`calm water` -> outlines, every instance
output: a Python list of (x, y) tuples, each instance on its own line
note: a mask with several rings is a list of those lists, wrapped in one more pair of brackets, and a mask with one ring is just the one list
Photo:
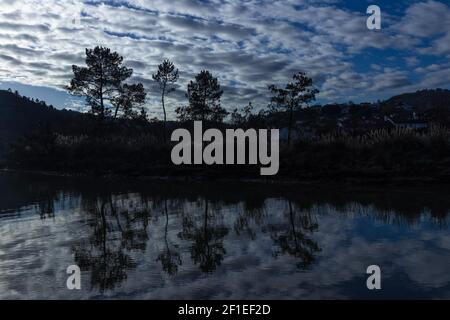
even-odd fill
[[(436, 188), (353, 189), (346, 187), (310, 187), (244, 183), (204, 183), (156, 181), (138, 183), (126, 181), (52, 177), (26, 174), (0, 173), (0, 299), (50, 299), (109, 298), (134, 299), (222, 299), (401, 298), (450, 298), (450, 226), (449, 222), (450, 200), (448, 189)], [(373, 264), (380, 265), (382, 272), (382, 290), (374, 292), (366, 289), (366, 267)], [(66, 290), (66, 268), (74, 263), (82, 268), (82, 291)]]

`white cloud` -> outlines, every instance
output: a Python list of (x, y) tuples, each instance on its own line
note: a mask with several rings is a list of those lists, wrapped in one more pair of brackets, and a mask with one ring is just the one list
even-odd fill
[[(285, 84), (294, 72), (304, 70), (310, 73), (323, 89), (319, 98), (342, 100), (350, 96), (365, 100), (367, 94), (362, 89), (372, 87), (373, 79), (377, 79), (377, 89), (401, 88), (407, 84), (413, 70), (402, 70), (403, 74), (386, 74), (382, 67), (370, 70), (371, 74), (359, 72), (355, 57), (364, 54), (365, 50), (385, 50), (414, 51), (417, 55), (424, 54), (445, 55), (450, 53), (447, 43), (450, 28), (437, 22), (447, 23), (450, 9), (446, 4), (435, 1), (414, 4), (407, 8), (400, 21), (386, 12), (387, 27), (381, 32), (368, 31), (365, 25), (366, 13), (336, 7), (335, 1), (270, 1), (266, 0), (230, 1), (211, 0), (207, 1), (185, 0), (175, 2), (162, 0), (96, 1), (85, 3), (80, 0), (52, 0), (46, 1), (30, 0), (12, 1), (0, 0), (0, 81), (18, 81), (29, 84), (60, 87), (70, 80), (71, 64), (82, 64), (85, 47), (104, 45), (118, 51), (135, 70), (135, 79), (142, 81), (150, 91), (150, 112), (160, 114), (157, 93), (151, 83), (151, 75), (163, 58), (171, 58), (180, 69), (180, 90), (169, 103), (172, 117), (174, 108), (185, 103), (183, 92), (188, 81), (204, 67), (219, 77), (225, 89), (223, 104), (230, 108), (247, 103), (250, 99), (262, 108), (268, 103), (266, 86), (271, 83)], [(423, 37), (440, 36), (427, 46), (422, 45)], [(79, 25), (74, 17), (80, 17)]]

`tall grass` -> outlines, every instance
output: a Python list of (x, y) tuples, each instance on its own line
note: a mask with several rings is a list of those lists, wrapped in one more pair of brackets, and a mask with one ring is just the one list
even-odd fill
[(404, 128), (386, 129), (370, 131), (362, 135), (353, 135), (343, 132), (338, 132), (302, 139), (290, 148), (283, 148), (280, 157), (282, 173), (292, 176), (299, 176), (303, 177), (318, 176), (325, 178), (344, 177), (358, 178), (368, 176), (376, 178), (391, 177), (445, 177), (450, 180), (450, 132), (447, 128), (439, 126), (432, 126), (428, 130), (420, 131)]
[(441, 147), (450, 145), (450, 130), (442, 126), (436, 125), (432, 125), (428, 130), (420, 131), (408, 128), (381, 129), (370, 131), (365, 134), (356, 136), (343, 132), (335, 132), (303, 140), (309, 143), (315, 143), (324, 146), (336, 144), (340, 144), (353, 149), (358, 149), (376, 146), (379, 145), (394, 145), (414, 142), (426, 144), (432, 144), (437, 142), (442, 143)]
[[(339, 178), (384, 177), (446, 177), (450, 180), (450, 132), (446, 127), (432, 126), (428, 130), (420, 131), (403, 128), (376, 130), (360, 135), (353, 135), (343, 132), (337, 132), (298, 140), (290, 146), (280, 146), (280, 170), (278, 176), (297, 179), (314, 178), (335, 179)], [(170, 159), (172, 144), (162, 142), (159, 136), (150, 133), (124, 134), (82, 135), (72, 136), (43, 131), (28, 137), (15, 145), (8, 159), (8, 165), (22, 168), (82, 173), (140, 175), (196, 175), (204, 173), (212, 177), (219, 177), (259, 175), (259, 170), (254, 170), (248, 166), (174, 166)]]

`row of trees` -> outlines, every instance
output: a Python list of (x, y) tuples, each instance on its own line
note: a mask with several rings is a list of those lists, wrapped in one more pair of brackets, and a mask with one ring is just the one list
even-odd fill
[[(67, 88), (70, 93), (79, 96), (84, 96), (93, 113), (101, 119), (111, 117), (115, 118), (119, 116), (130, 119), (137, 118), (146, 119), (147, 115), (144, 106), (147, 94), (142, 83), (132, 84), (128, 82), (133, 73), (133, 69), (123, 66), (123, 57), (107, 48), (103, 47), (96, 47), (92, 49), (86, 49), (86, 66), (82, 67), (74, 65), (73, 70), (74, 76)], [(221, 105), (221, 99), (223, 92), (218, 80), (208, 70), (203, 70), (187, 85), (187, 93), (188, 105), (176, 109), (178, 119), (182, 121), (196, 120), (216, 122), (223, 122), (229, 113)], [(283, 88), (270, 84), (269, 89), (272, 93), (271, 106), (278, 111), (285, 111), (289, 131), (288, 138), (289, 144), (293, 125), (293, 115), (295, 111), (311, 102), (319, 91), (313, 87), (313, 81), (303, 71), (293, 75), (293, 81), (289, 83)], [(179, 78), (179, 71), (171, 61), (167, 59), (159, 65), (156, 73), (152, 75), (153, 80), (160, 85), (161, 93), (161, 101), (164, 117), (164, 137), (166, 140), (166, 131), (167, 113), (165, 99), (171, 92), (175, 91), (175, 84)], [(232, 114), (232, 119), (236, 120), (248, 118), (254, 108), (250, 105), (245, 107), (242, 114), (236, 108)]]

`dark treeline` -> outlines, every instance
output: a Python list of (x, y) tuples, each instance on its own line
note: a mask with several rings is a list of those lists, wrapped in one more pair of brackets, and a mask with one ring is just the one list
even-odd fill
[[(73, 66), (73, 78), (66, 89), (72, 94), (85, 98), (90, 112), (84, 113), (57, 109), (42, 102), (20, 96), (18, 92), (0, 91), (0, 113), (1, 129), (0, 153), (4, 167), (13, 168), (106, 175), (115, 174), (137, 176), (166, 176), (241, 177), (256, 178), (259, 174), (259, 166), (173, 166), (169, 158), (173, 144), (170, 140), (171, 131), (178, 127), (191, 128), (194, 120), (203, 120), (204, 127), (229, 128), (280, 128), (281, 141), (279, 177), (299, 180), (340, 179), (421, 179), (447, 181), (450, 176), (450, 91), (441, 89), (420, 91), (395, 97), (378, 103), (311, 105), (318, 93), (311, 78), (303, 72), (295, 73), (285, 86), (270, 85), (267, 89), (272, 96), (266, 107), (255, 106), (251, 103), (228, 112), (221, 103), (223, 91), (218, 79), (209, 70), (203, 70), (186, 86), (186, 105), (175, 108), (177, 120), (168, 120), (167, 98), (175, 91), (180, 72), (172, 61), (164, 59), (152, 76), (161, 90), (149, 93), (141, 83), (131, 83), (133, 69), (123, 66), (123, 57), (107, 48), (86, 49), (86, 66)], [(149, 118), (145, 105), (150, 94), (159, 98), (164, 116), (162, 120)]]

